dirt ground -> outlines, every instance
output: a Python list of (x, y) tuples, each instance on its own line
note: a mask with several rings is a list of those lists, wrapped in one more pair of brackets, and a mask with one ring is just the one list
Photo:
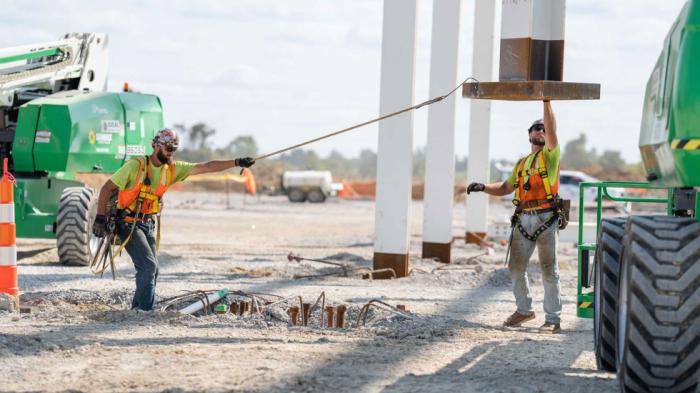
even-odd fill
[[(543, 321), (541, 276), (535, 259), (530, 268), (537, 318), (518, 330), (503, 330), (500, 324), (514, 309), (509, 276), (503, 265), (504, 249), (500, 244), (487, 256), (482, 248), (456, 240), (453, 247), (455, 265), (448, 268), (432, 260), (420, 260), (422, 205), (415, 201), (412, 224), (410, 277), (397, 280), (363, 280), (357, 276), (295, 279), (294, 276), (333, 272), (332, 267), (312, 262), (287, 262), (290, 250), (307, 258), (327, 258), (360, 267), (372, 266), (374, 205), (371, 201), (330, 201), (324, 204), (289, 204), (284, 197), (243, 198), (232, 196), (227, 210), (224, 194), (176, 192), (169, 194), (163, 224), (158, 294), (161, 299), (196, 290), (222, 289), (282, 296), (302, 296), (305, 302), (314, 302), (323, 291), (327, 304), (349, 306), (346, 329), (319, 328), (316, 312), (309, 327), (289, 325), (284, 311), (261, 315), (181, 315), (173, 311), (141, 312), (128, 310), (134, 285), (134, 270), (128, 257), (120, 258), (117, 279), (95, 277), (87, 267), (60, 266), (53, 241), (18, 239), (21, 301), (32, 306), (31, 314), (0, 313), (0, 391), (160, 392), (227, 391), (274, 392), (358, 391), (367, 392), (605, 392), (618, 390), (615, 375), (597, 371), (593, 354), (592, 322), (575, 316), (576, 252), (571, 243), (560, 243), (559, 256), (564, 308), (561, 334), (542, 335), (536, 329)], [(408, 318), (373, 308), (365, 326), (357, 326), (357, 310), (370, 299), (408, 306)], [(464, 207), (455, 207), (454, 234), (463, 234)], [(508, 213), (505, 205), (491, 209), (494, 217)]]

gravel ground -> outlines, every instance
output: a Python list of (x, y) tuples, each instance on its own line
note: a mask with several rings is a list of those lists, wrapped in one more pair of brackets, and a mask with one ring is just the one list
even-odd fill
[[(372, 266), (374, 206), (372, 202), (331, 200), (323, 204), (289, 204), (284, 197), (243, 198), (231, 195), (229, 210), (223, 194), (174, 192), (169, 194), (163, 224), (158, 293), (160, 300), (192, 291), (227, 288), (238, 295), (227, 296), (226, 304), (244, 299), (240, 294), (258, 293), (261, 301), (298, 296), (313, 304), (323, 292), (326, 304), (348, 306), (345, 329), (331, 329), (319, 326), (320, 311), (313, 312), (308, 327), (291, 325), (283, 307), (276, 305), (263, 314), (183, 315), (173, 311), (189, 302), (176, 302), (168, 311), (144, 312), (128, 310), (134, 285), (134, 270), (127, 256), (119, 258), (117, 279), (94, 277), (86, 267), (59, 266), (53, 241), (18, 239), (21, 301), (33, 307), (31, 314), (0, 313), (0, 369), (3, 375), (0, 391), (167, 392), (211, 391), (294, 392), (338, 391), (403, 392), (434, 391), (487, 392), (616, 392), (615, 375), (596, 371), (590, 320), (575, 318), (576, 252), (571, 243), (562, 243), (559, 250), (564, 308), (561, 334), (541, 335), (536, 328), (543, 322), (541, 278), (536, 260), (531, 262), (530, 273), (538, 317), (521, 329), (503, 330), (500, 324), (514, 309), (508, 272), (503, 266), (504, 248), (498, 243), (491, 252), (456, 240), (453, 247), (454, 264), (449, 266), (420, 258), (421, 203), (413, 203), (410, 277), (397, 280), (362, 280), (360, 276), (303, 278), (294, 277), (334, 272), (334, 267), (313, 262), (288, 262), (289, 251), (310, 258), (332, 259), (359, 268)], [(371, 307), (365, 325), (356, 323), (360, 308), (371, 299), (407, 306), (407, 314), (401, 315)], [(454, 234), (463, 234), (464, 208), (455, 207)], [(506, 215), (510, 207), (497, 204), (490, 209), (494, 218)]]

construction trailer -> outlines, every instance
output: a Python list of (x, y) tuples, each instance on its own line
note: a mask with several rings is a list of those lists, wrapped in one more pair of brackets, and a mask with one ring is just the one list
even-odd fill
[(156, 131), (163, 126), (162, 106), (158, 96), (128, 92), (110, 93), (106, 91), (108, 35), (95, 33), (71, 33), (56, 41), (4, 49), (0, 50), (0, 156), (9, 159), (10, 171), (16, 179), (15, 202), (16, 234), (23, 238), (56, 238), (60, 262), (66, 264), (88, 265), (92, 255), (91, 225), (96, 211), (96, 191), (79, 180), (115, 172), (128, 158), (149, 154), (150, 143)]
[[(583, 213), (579, 214), (578, 258), (579, 262), (577, 313), (579, 317), (594, 318), (594, 337), (596, 360), (599, 369), (617, 373), (622, 392), (696, 392), (700, 381), (700, 226), (698, 189), (700, 178), (700, 0), (690, 0), (685, 4), (667, 36), (661, 53), (648, 81), (644, 100), (639, 145), (648, 182), (585, 182), (580, 184), (580, 213), (584, 210), (584, 194), (592, 188), (598, 193), (596, 218), (597, 242), (583, 243)], [(665, 214), (602, 218), (601, 196), (621, 202), (652, 203), (665, 205)], [(655, 197), (615, 197), (609, 190), (627, 188), (661, 189)]]

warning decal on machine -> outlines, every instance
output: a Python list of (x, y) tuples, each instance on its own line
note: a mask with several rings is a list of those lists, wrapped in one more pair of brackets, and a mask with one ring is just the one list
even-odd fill
[(51, 131), (47, 130), (37, 130), (35, 134), (35, 143), (49, 143), (51, 138)]
[(124, 130), (121, 121), (117, 120), (102, 120), (102, 132), (123, 134)]
[(143, 155), (145, 154), (145, 150), (143, 146), (139, 145), (127, 145), (126, 150), (126, 155), (129, 156), (139, 155)]

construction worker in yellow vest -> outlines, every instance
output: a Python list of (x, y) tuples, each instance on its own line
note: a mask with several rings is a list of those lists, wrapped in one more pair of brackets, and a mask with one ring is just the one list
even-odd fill
[(513, 283), (513, 289), (517, 310), (504, 321), (504, 327), (519, 327), (523, 323), (535, 318), (527, 275), (527, 264), (537, 245), (543, 280), (545, 322), (540, 328), (541, 333), (556, 333), (560, 331), (561, 298), (557, 259), (558, 230), (564, 217), (558, 195), (560, 149), (556, 133), (556, 121), (550, 102), (544, 100), (544, 116), (542, 120), (535, 121), (528, 130), (531, 153), (519, 160), (508, 179), (504, 182), (487, 184), (471, 183), (467, 189), (467, 193), (482, 191), (495, 196), (503, 196), (516, 191), (513, 203), (517, 206), (511, 221), (512, 229), (507, 260)]
[(227, 160), (216, 160), (203, 163), (191, 163), (180, 161), (173, 161), (173, 156), (179, 146), (179, 139), (176, 132), (168, 128), (158, 131), (152, 142), (153, 152), (148, 156), (134, 158), (125, 163), (101, 188), (98, 200), (97, 214), (93, 226), (93, 234), (98, 237), (106, 236), (107, 213), (109, 201), (114, 192), (117, 191), (116, 233), (122, 242), (136, 269), (136, 289), (131, 309), (152, 310), (155, 304), (155, 290), (158, 274), (158, 263), (156, 255), (158, 239), (154, 233), (155, 219), (161, 209), (161, 198), (170, 186), (193, 175), (222, 171), (235, 167), (251, 167), (255, 160), (249, 157)]

